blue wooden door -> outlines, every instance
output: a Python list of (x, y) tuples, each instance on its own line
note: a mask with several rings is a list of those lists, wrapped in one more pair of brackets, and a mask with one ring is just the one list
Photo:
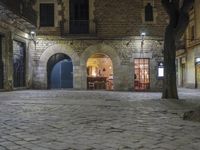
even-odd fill
[(53, 68), (51, 74), (51, 88), (55, 89), (68, 88), (73, 88), (73, 65), (71, 60), (70, 60), (65, 59), (61, 61), (56, 64)]

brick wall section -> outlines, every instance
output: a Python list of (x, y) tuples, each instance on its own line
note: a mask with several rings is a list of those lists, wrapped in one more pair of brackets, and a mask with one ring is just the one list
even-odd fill
[[(157, 15), (155, 23), (144, 23), (142, 20), (143, 17), (142, 14), (144, 10), (144, 1), (142, 0), (95, 0), (94, 3), (94, 15), (94, 19), (96, 23), (97, 33), (97, 37), (101, 38), (112, 37), (136, 36), (138, 36), (141, 32), (145, 32), (150, 36), (163, 36), (164, 30), (165, 30), (167, 17), (165, 12), (160, 2), (161, 1), (156, 0), (154, 3)], [(60, 35), (60, 29), (58, 28), (52, 29), (52, 28), (47, 30), (41, 29), (38, 30), (38, 34), (41, 35)], [(69, 8), (65, 8), (63, 4), (59, 1), (57, 6), (61, 6), (61, 10), (59, 10), (58, 15), (57, 17), (61, 17), (64, 22), (65, 22), (64, 18), (68, 20), (70, 19), (63, 15), (66, 15), (65, 11), (68, 11)]]
[[(157, 80), (157, 66), (159, 61), (162, 61), (163, 42), (161, 42), (163, 38), (164, 32), (167, 22), (167, 16), (161, 5), (160, 1), (156, 0), (154, 4), (157, 16), (155, 23), (147, 23), (143, 22), (143, 18), (144, 2), (143, 0), (94, 0), (94, 18), (96, 22), (97, 32), (97, 37), (87, 37), (81, 36), (73, 37), (66, 35), (65, 37), (61, 37), (57, 34), (51, 34), (51, 36), (46, 36), (44, 31), (42, 34), (43, 36), (38, 36), (36, 43), (36, 51), (34, 57), (35, 62), (33, 79), (35, 88), (46, 88), (46, 69), (44, 65), (41, 65), (43, 56), (47, 61), (51, 55), (46, 56), (47, 53), (53, 51), (58, 53), (61, 45), (62, 46), (70, 47), (76, 56), (76, 59), (80, 62), (75, 65), (75, 70), (74, 75), (76, 79), (74, 86), (80, 89), (84, 89), (86, 80), (86, 66), (83, 66), (82, 62), (86, 59), (85, 56), (89, 55), (91, 51), (87, 49), (93, 46), (95, 48), (91, 50), (97, 53), (103, 53), (112, 55), (116, 54), (117, 64), (113, 64), (116, 68), (116, 90), (133, 90), (134, 78), (134, 58), (141, 58), (141, 39), (140, 32), (147, 32), (144, 43), (144, 58), (150, 58), (150, 73), (151, 91), (159, 91), (162, 87), (162, 80)], [(67, 11), (67, 8), (63, 4), (62, 10), (58, 13), (61, 15), (67, 15), (61, 11)], [(52, 33), (51, 30), (46, 30), (47, 34)], [(66, 47), (65, 51), (67, 54), (68, 50)], [(55, 49), (51, 50), (53, 46)], [(67, 18), (62, 16), (62, 18)], [(109, 47), (112, 49), (107, 49)]]
[(96, 0), (95, 3), (95, 13), (94, 11), (96, 22), (97, 20), (97, 30), (99, 37), (103, 36), (103, 37), (107, 36), (111, 37), (120, 36), (134, 35), (135, 36), (140, 35), (141, 30), (142, 31), (146, 31), (150, 36), (163, 36), (164, 31), (166, 24), (166, 15), (162, 7), (160, 2), (156, 1), (156, 3), (154, 4), (157, 11), (158, 16), (156, 20), (156, 24), (146, 24), (142, 22), (142, 18), (143, 2), (142, 0), (102, 0), (100, 1)]
[[(157, 91), (161, 89), (162, 85), (162, 81), (157, 79), (157, 62), (162, 61), (162, 51), (163, 43), (159, 43), (158, 41), (150, 40), (146, 39), (144, 46), (144, 53), (141, 53), (141, 40), (104, 40), (105, 41), (99, 40), (73, 40), (51, 37), (45, 38), (44, 36), (42, 39), (38, 39), (36, 48), (37, 50), (35, 54), (35, 59), (36, 65), (35, 63), (34, 80), (35, 88), (45, 88), (46, 82), (45, 84), (46, 76), (43, 71), (47, 68), (40, 68), (41, 55), (48, 51), (52, 46), (57, 45), (65, 45), (72, 48), (72, 49), (77, 56), (76, 60), (77, 59), (81, 61), (85, 53), (87, 53), (87, 48), (94, 45), (106, 45), (113, 48), (113, 53), (116, 53), (119, 58), (119, 65), (117, 69), (119, 71), (117, 74), (118, 76), (116, 90), (133, 90), (133, 75), (134, 69), (133, 62), (134, 58), (139, 58), (145, 56), (145, 58), (150, 58), (150, 69), (151, 91)], [(75, 76), (80, 76), (80, 72), (83, 72), (84, 72), (85, 68), (81, 68), (81, 62), (75, 66), (79, 67), (79, 72), (75, 73)], [(76, 82), (74, 85), (83, 89), (80, 82)], [(105, 54), (109, 53), (109, 49), (105, 49)], [(59, 46), (56, 50), (55, 51), (59, 50)], [(81, 83), (85, 82), (83, 79)], [(45, 59), (49, 60), (49, 57)], [(39, 78), (42, 81), (38, 81)], [(97, 48), (93, 51), (98, 50)], [(127, 80), (129, 82), (124, 82)], [(117, 64), (113, 64), (114, 66)]]

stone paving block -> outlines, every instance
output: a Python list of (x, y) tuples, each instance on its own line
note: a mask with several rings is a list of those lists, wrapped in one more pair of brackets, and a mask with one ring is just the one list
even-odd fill
[[(179, 105), (170, 101), (156, 100), (152, 100), (158, 97), (160, 93), (151, 94), (151, 98), (145, 99), (149, 93), (143, 93), (143, 97), (141, 93), (117, 92), (92, 91), (94, 92), (80, 91), (53, 90), (49, 91), (31, 91), (17, 91), (6, 93), (0, 93), (0, 126), (0, 150), (8, 149), (35, 150), (58, 150), (75, 149), (79, 150), (96, 149), (131, 149), (153, 149), (160, 150), (164, 149), (169, 150), (178, 149), (199, 150), (200, 131), (200, 127), (199, 123), (182, 120), (179, 115), (186, 110), (194, 107), (199, 104), (198, 100), (197, 93), (194, 93), (195, 105), (185, 104), (181, 101)], [(107, 101), (104, 99), (120, 99), (120, 101)], [(130, 102), (126, 99), (132, 99)]]

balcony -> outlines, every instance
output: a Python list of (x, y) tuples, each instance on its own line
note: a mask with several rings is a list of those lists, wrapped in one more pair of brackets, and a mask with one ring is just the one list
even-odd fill
[(8, 10), (12, 12), (14, 14), (18, 16), (26, 21), (31, 24), (35, 26), (36, 26), (36, 13), (34, 9), (32, 8), (33, 2), (33, 0), (28, 0), (30, 1), (26, 0), (25, 1), (23, 0), (0, 0), (0, 6), (6, 10)]
[(61, 35), (66, 36), (92, 36), (96, 35), (96, 22), (95, 24), (94, 20), (71, 20), (69, 21), (69, 20), (64, 22), (60, 22)]

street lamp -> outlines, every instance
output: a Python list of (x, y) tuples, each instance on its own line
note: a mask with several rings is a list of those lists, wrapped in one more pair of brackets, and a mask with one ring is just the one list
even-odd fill
[(144, 38), (146, 35), (145, 31), (144, 33), (143, 31), (141, 34), (142, 39), (141, 44), (142, 50), (143, 48), (144, 42)]

